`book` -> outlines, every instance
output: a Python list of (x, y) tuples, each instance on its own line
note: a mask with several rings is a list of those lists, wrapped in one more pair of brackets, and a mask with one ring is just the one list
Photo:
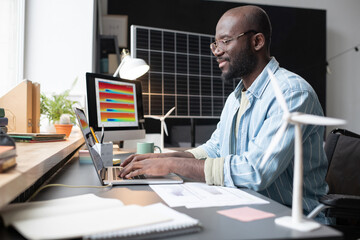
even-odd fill
[(0, 127), (0, 133), (7, 133), (8, 132), (8, 128), (4, 126), (2, 127)]
[(16, 150), (15, 146), (8, 146), (0, 145), (0, 159), (11, 157), (17, 156), (16, 155)]
[(16, 148), (14, 140), (6, 134), (2, 133), (0, 135), (0, 173), (5, 171), (15, 166), (16, 164)]
[(15, 138), (15, 140), (14, 138), (15, 142), (30, 143), (40, 143), (53, 142), (66, 141), (66, 139), (52, 139), (48, 140), (44, 139), (39, 140), (23, 139), (19, 139)]
[(6, 117), (0, 117), (0, 126), (3, 127), (7, 126), (8, 124), (8, 118)]
[(4, 172), (13, 167), (16, 166), (16, 158), (14, 157), (7, 157), (9, 158), (4, 158), (0, 159), (0, 173)]
[(45, 133), (9, 133), (9, 136), (13, 138), (16, 142), (29, 142), (33, 143), (38, 142), (43, 142), (60, 141), (64, 141), (65, 139), (65, 134)]
[[(90, 155), (89, 151), (86, 149), (80, 149), (79, 152), (79, 162), (85, 164), (91, 164), (93, 163), (91, 158)], [(120, 166), (121, 160), (120, 158), (116, 157), (114, 157), (112, 161), (113, 161), (113, 166)]]
[(0, 118), (3, 117), (5, 117), (5, 112), (4, 108), (0, 108)]
[(129, 205), (124, 206), (120, 200), (99, 197), (92, 194), (87, 194), (78, 196), (46, 201), (23, 203), (17, 203), (11, 204), (1, 209), (0, 214), (6, 227), (12, 226), (27, 239), (51, 239), (89, 237), (105, 237), (115, 234), (117, 237), (127, 239), (131, 236), (140, 236), (145, 237), (157, 233), (166, 233), (168, 237), (173, 233), (179, 234), (181, 230), (195, 231), (194, 226), (200, 226), (198, 221), (184, 214), (179, 213), (160, 203), (147, 206)]
[(89, 151), (86, 149), (80, 149), (79, 152), (79, 163), (82, 164), (93, 164)]

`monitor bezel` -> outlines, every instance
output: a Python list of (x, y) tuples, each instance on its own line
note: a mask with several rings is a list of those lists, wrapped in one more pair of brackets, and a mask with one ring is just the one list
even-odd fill
[(142, 97), (142, 91), (141, 82), (136, 80), (126, 80), (118, 77), (114, 77), (109, 75), (94, 73), (86, 73), (87, 102), (88, 121), (90, 126), (92, 126), (95, 131), (101, 131), (101, 127), (98, 126), (97, 110), (96, 95), (96, 90), (95, 79), (98, 78), (106, 80), (110, 80), (119, 82), (123, 82), (133, 84), (135, 84), (136, 92), (137, 111), (138, 121), (138, 126), (132, 126), (110, 127), (104, 127), (104, 131), (113, 131), (136, 130), (144, 130), (144, 119)]

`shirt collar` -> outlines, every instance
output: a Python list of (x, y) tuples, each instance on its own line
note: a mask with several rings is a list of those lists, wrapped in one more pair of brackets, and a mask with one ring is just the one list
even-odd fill
[[(252, 84), (247, 90), (247, 94), (252, 94), (255, 98), (260, 98), (264, 91), (270, 80), (269, 75), (268, 77), (267, 69), (269, 69), (274, 73), (278, 70), (279, 66), (279, 64), (276, 59), (272, 57), (268, 64), (265, 67), (258, 77), (255, 80)], [(242, 79), (234, 90), (236, 98), (239, 98), (241, 94), (241, 90), (245, 87), (244, 86)]]
[(236, 98), (239, 99), (241, 95), (242, 90), (244, 87), (243, 81), (241, 79), (240, 81), (236, 87), (234, 91), (235, 95)]
[(279, 66), (279, 64), (275, 58), (273, 57), (272, 57), (268, 64), (265, 67), (258, 77), (255, 80), (249, 88), (248, 91), (249, 92), (257, 98), (260, 98), (264, 91), (270, 80), (267, 70), (268, 69), (274, 73), (278, 70)]

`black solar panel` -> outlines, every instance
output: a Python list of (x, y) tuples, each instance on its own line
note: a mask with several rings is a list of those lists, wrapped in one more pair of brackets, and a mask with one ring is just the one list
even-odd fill
[(149, 72), (138, 79), (142, 82), (144, 107), (144, 115), (163, 115), (175, 105), (176, 109), (170, 117), (187, 118), (218, 118), (220, 114), (227, 96), (232, 92), (235, 87), (235, 82), (226, 84), (220, 79), (221, 72), (209, 47), (210, 43), (214, 41), (214, 37), (210, 35), (171, 30), (131, 25), (131, 53), (133, 57), (142, 58), (149, 64), (150, 68)]

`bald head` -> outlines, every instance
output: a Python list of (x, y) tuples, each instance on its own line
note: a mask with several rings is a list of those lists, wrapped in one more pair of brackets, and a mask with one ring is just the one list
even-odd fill
[(216, 28), (215, 42), (212, 46), (213, 53), (216, 57), (222, 72), (222, 79), (229, 80), (236, 78), (242, 78), (246, 90), (252, 84), (270, 60), (270, 51), (271, 25), (268, 16), (264, 10), (255, 6), (243, 6), (241, 7), (233, 8), (224, 13), (218, 22)]
[(264, 34), (266, 42), (266, 47), (268, 48), (270, 47), (271, 37), (272, 30), (270, 21), (268, 16), (266, 12), (260, 7), (254, 6), (248, 5), (250, 6), (244, 6), (233, 8), (224, 13), (221, 18), (228, 17), (232, 19), (239, 28), (243, 31), (254, 30), (263, 34)]

